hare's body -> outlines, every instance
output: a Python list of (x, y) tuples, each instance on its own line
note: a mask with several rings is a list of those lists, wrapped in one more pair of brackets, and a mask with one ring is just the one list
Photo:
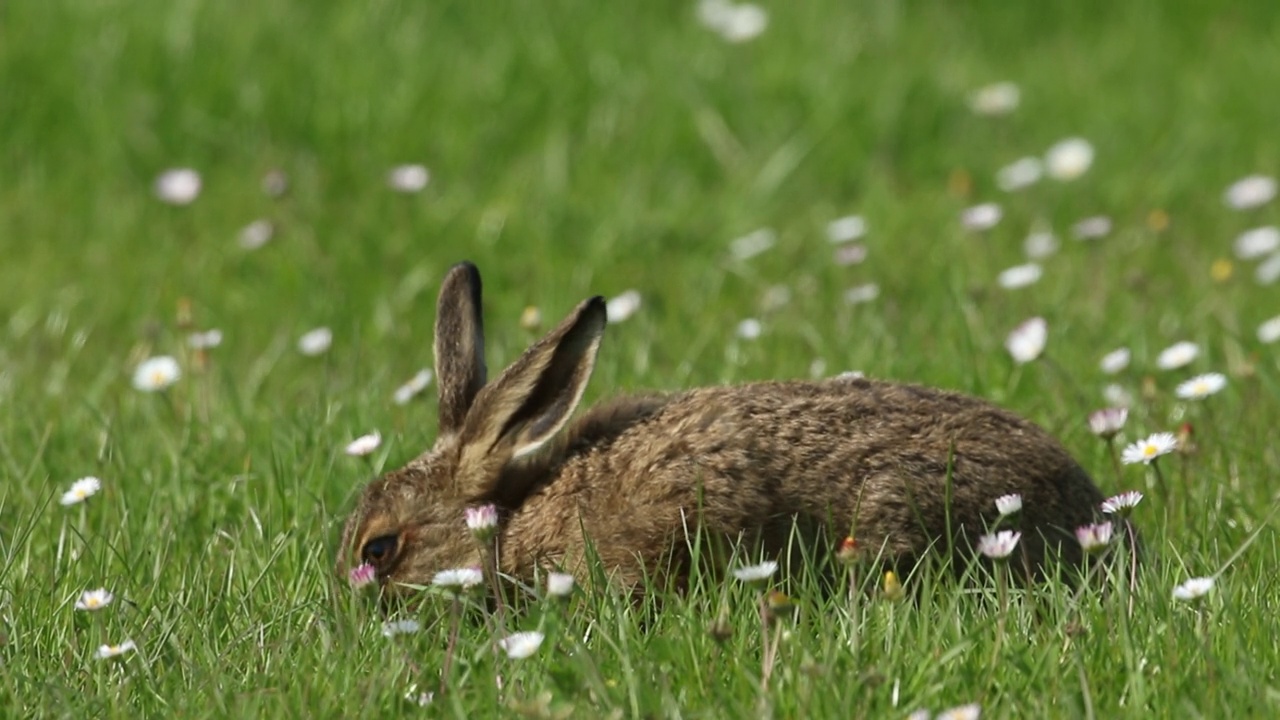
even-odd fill
[(1034, 571), (1051, 555), (1072, 566), (1081, 558), (1071, 531), (1094, 520), (1102, 495), (1061, 445), (1035, 424), (976, 398), (930, 388), (846, 378), (817, 382), (772, 382), (610, 400), (569, 421), (590, 376), (605, 326), (604, 302), (591, 298), (490, 383), (485, 376), (478, 272), (466, 263), (453, 268), (440, 291), (435, 349), (440, 391), (440, 432), (432, 450), (371, 484), (345, 526), (340, 567), (348, 564), (353, 552), (375, 568), (385, 589), (427, 583), (438, 570), (480, 564), (481, 550), (462, 524), (466, 507), (492, 503), (501, 511), (496, 547), (502, 571), (526, 580), (540, 569), (561, 568), (583, 575), (585, 561), (598, 556), (605, 574), (634, 587), (647, 575), (660, 582), (682, 579), (693, 543), (743, 540), (775, 554), (784, 551), (796, 527), (833, 543), (851, 533), (866, 554), (903, 561), (948, 548), (969, 554), (974, 540), (998, 520), (994, 499), (1013, 492), (1022, 495), (1023, 556)]
[(698, 526), (707, 536), (758, 541), (775, 554), (794, 541), (793, 522), (810, 529), (821, 527), (832, 541), (852, 534), (866, 553), (892, 559), (912, 558), (950, 547), (969, 552), (975, 537), (996, 525), (995, 497), (1016, 492), (1024, 498), (1024, 545), (1034, 566), (1040, 564), (1047, 543), (1061, 546), (1061, 561), (1071, 564), (1080, 558), (1072, 529), (1091, 522), (1102, 496), (1072, 457), (1038, 426), (981, 400), (929, 388), (839, 377), (821, 382), (778, 382), (703, 389), (662, 397), (620, 398), (592, 409), (566, 431), (565, 443), (552, 451), (553, 465), (537, 461), (511, 471), (538, 473), (531, 493), (507, 524), (500, 544), (504, 571), (527, 576), (534, 567), (575, 567), (583, 560), (584, 532), (602, 562), (626, 584), (682, 567), (681, 558)]

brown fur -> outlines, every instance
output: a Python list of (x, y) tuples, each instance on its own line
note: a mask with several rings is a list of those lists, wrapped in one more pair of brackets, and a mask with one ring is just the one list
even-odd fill
[(493, 501), (501, 510), (498, 543), (502, 571), (529, 580), (538, 568), (562, 568), (584, 577), (588, 542), (608, 573), (625, 586), (637, 586), (646, 574), (679, 582), (688, 568), (680, 559), (690, 532), (697, 527), (710, 537), (757, 540), (770, 553), (781, 553), (797, 520), (831, 539), (853, 534), (865, 552), (908, 561), (948, 546), (966, 558), (976, 538), (996, 522), (995, 498), (1011, 492), (1023, 495), (1022, 546), (1032, 569), (1052, 554), (1069, 566), (1081, 561), (1072, 529), (1093, 521), (1103, 496), (1059, 442), (1033, 423), (976, 398), (926, 387), (844, 378), (813, 382), (770, 382), (614, 399), (588, 410), (561, 432), (586, 386), (605, 325), (603, 301), (589, 299), (491, 383), (484, 384), (478, 272), (465, 262), (451, 271), (442, 288), (437, 323), (437, 365), (441, 371), (441, 433), (433, 450), (367, 486), (343, 533), (340, 568), (357, 561), (365, 542), (388, 535), (398, 538), (393, 556), (375, 564), (384, 587), (428, 583), (437, 570), (480, 564), (480, 554), (463, 523), (464, 508)]

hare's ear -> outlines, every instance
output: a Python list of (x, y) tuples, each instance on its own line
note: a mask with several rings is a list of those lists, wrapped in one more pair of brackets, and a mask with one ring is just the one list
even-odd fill
[(481, 305), (481, 281), (478, 269), (468, 261), (454, 265), (448, 272), (442, 284), (438, 300), (434, 344), (434, 350), (439, 398), (439, 434), (453, 434), (459, 432), (469, 409), (486, 380), (486, 373)]
[(553, 437), (569, 418), (582, 396), (592, 371), (606, 323), (605, 301), (600, 297), (594, 297), (580, 304), (560, 325), (530, 348), (477, 396), (460, 435), (464, 467), (476, 472), (482, 468), (493, 469), (536, 450)]

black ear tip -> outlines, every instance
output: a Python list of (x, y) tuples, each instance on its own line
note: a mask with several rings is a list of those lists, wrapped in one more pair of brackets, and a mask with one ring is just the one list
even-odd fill
[(585, 311), (594, 315), (599, 315), (603, 320), (607, 321), (607, 304), (604, 297), (598, 295), (590, 298), (585, 301)]

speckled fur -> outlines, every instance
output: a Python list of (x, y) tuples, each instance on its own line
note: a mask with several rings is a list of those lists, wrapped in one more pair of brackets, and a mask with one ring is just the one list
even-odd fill
[[(527, 580), (540, 568), (561, 568), (585, 578), (588, 541), (606, 572), (624, 586), (637, 586), (643, 577), (679, 582), (687, 567), (681, 560), (691, 530), (699, 526), (707, 536), (761, 542), (767, 552), (781, 553), (796, 520), (835, 540), (851, 533), (865, 552), (906, 562), (949, 547), (966, 557), (976, 536), (996, 522), (995, 497), (1020, 492), (1025, 502), (1020, 524), (1028, 566), (1036, 569), (1049, 554), (1072, 566), (1081, 558), (1071, 530), (1093, 520), (1103, 496), (1059, 442), (1033, 423), (976, 398), (925, 387), (848, 378), (811, 382), (771, 382), (619, 398), (601, 403), (568, 422), (590, 372), (604, 327), (604, 306), (598, 297), (587, 301), (491, 384), (484, 384), (479, 317), (479, 276), (471, 265), (455, 266), (442, 288), (437, 323), (437, 366), (441, 371), (441, 432), (433, 450), (369, 485), (344, 529), (339, 569), (346, 568), (370, 539), (391, 534), (399, 537), (394, 557), (376, 565), (385, 588), (427, 583), (439, 569), (479, 564), (480, 556), (462, 521), (464, 507), (495, 501), (501, 510), (498, 546), (502, 571)], [(474, 361), (441, 361), (459, 347)], [(440, 332), (466, 339), (442, 343)]]

